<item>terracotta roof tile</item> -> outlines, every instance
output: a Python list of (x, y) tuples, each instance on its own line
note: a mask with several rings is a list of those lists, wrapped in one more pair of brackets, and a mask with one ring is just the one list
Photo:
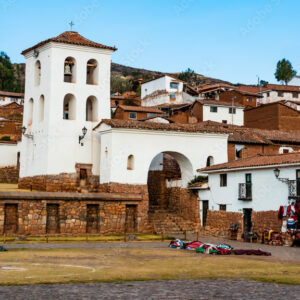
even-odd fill
[(212, 124), (205, 122), (192, 124), (188, 124), (170, 123), (171, 124), (162, 123), (142, 122), (134, 120), (109, 119), (103, 119), (94, 129), (98, 128), (102, 123), (110, 126), (114, 128), (128, 128), (133, 129), (156, 130), (167, 131), (190, 132), (196, 132), (219, 133), (228, 134), (228, 130), (218, 125)]
[(1, 96), (13, 97), (24, 98), (24, 93), (19, 93), (4, 91), (0, 91), (0, 96)]
[[(232, 107), (232, 104), (231, 102), (228, 102), (216, 100), (205, 99), (203, 100), (196, 100), (202, 104), (210, 104), (208, 105), (212, 104), (217, 106), (220, 105), (218, 106), (223, 106)], [(234, 104), (233, 106), (236, 107), (244, 108), (243, 107), (243, 106), (239, 104)]]
[(259, 155), (233, 161), (227, 163), (219, 164), (197, 170), (197, 171), (202, 172), (206, 172), (222, 170), (228, 170), (242, 168), (250, 168), (264, 166), (290, 164), (300, 164), (300, 152), (293, 152), (291, 153), (285, 154), (263, 155)]
[(97, 48), (113, 50), (113, 51), (117, 50), (117, 48), (109, 46), (108, 46), (94, 42), (85, 38), (76, 32), (74, 31), (66, 31), (59, 35), (59, 36), (48, 39), (43, 41), (39, 43), (34, 46), (27, 49), (22, 52), (23, 55), (32, 50), (39, 47), (44, 45), (50, 42), (62, 43), (69, 44), (84, 46), (92, 47)]
[(156, 108), (150, 107), (137, 106), (121, 105), (121, 104), (117, 106), (125, 111), (142, 112), (155, 113), (162, 114), (164, 113), (160, 110)]

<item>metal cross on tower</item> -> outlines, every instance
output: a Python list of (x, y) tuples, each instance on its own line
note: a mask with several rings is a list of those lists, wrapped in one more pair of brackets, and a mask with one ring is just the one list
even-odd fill
[(72, 29), (75, 24), (74, 24), (72, 20), (69, 24), (70, 25), (70, 29), (72, 32)]

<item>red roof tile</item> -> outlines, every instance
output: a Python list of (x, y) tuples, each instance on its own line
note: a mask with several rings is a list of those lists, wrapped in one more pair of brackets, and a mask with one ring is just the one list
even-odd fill
[(0, 96), (15, 97), (20, 98), (24, 98), (24, 93), (19, 93), (4, 91), (0, 91)]
[(117, 108), (119, 107), (120, 108), (125, 111), (141, 112), (154, 113), (162, 114), (163, 112), (160, 110), (156, 108), (151, 107), (135, 106), (123, 105), (119, 104)]
[(294, 152), (292, 153), (285, 154), (263, 155), (259, 155), (233, 161), (227, 163), (219, 164), (197, 170), (197, 171), (202, 172), (212, 172), (222, 170), (228, 170), (242, 168), (253, 168), (263, 166), (269, 166), (289, 164), (296, 164), (300, 165), (300, 152)]
[(92, 47), (97, 48), (113, 50), (113, 51), (117, 50), (117, 48), (97, 43), (87, 39), (76, 32), (74, 31), (66, 31), (56, 37), (45, 40), (39, 43), (34, 46), (27, 49), (22, 52), (23, 55), (32, 50), (39, 47), (44, 45), (50, 42), (62, 43), (69, 44), (84, 46)]

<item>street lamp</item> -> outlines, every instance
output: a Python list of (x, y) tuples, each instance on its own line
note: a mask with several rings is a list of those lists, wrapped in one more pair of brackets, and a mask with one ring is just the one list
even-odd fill
[(81, 141), (85, 136), (87, 132), (87, 128), (85, 127), (83, 127), (82, 130), (82, 135), (79, 135), (79, 145)]
[(274, 173), (276, 178), (278, 178), (280, 174), (280, 171), (277, 167), (275, 170), (274, 168)]

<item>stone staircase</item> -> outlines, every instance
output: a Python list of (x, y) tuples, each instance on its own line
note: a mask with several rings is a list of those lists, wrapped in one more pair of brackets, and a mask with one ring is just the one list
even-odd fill
[(158, 234), (162, 234), (175, 237), (180, 236), (184, 236), (186, 231), (187, 234), (196, 232), (197, 228), (197, 224), (195, 222), (188, 220), (180, 216), (175, 212), (171, 211), (167, 209), (156, 207), (151, 207), (149, 211), (149, 221), (152, 225), (154, 229), (154, 232)]

